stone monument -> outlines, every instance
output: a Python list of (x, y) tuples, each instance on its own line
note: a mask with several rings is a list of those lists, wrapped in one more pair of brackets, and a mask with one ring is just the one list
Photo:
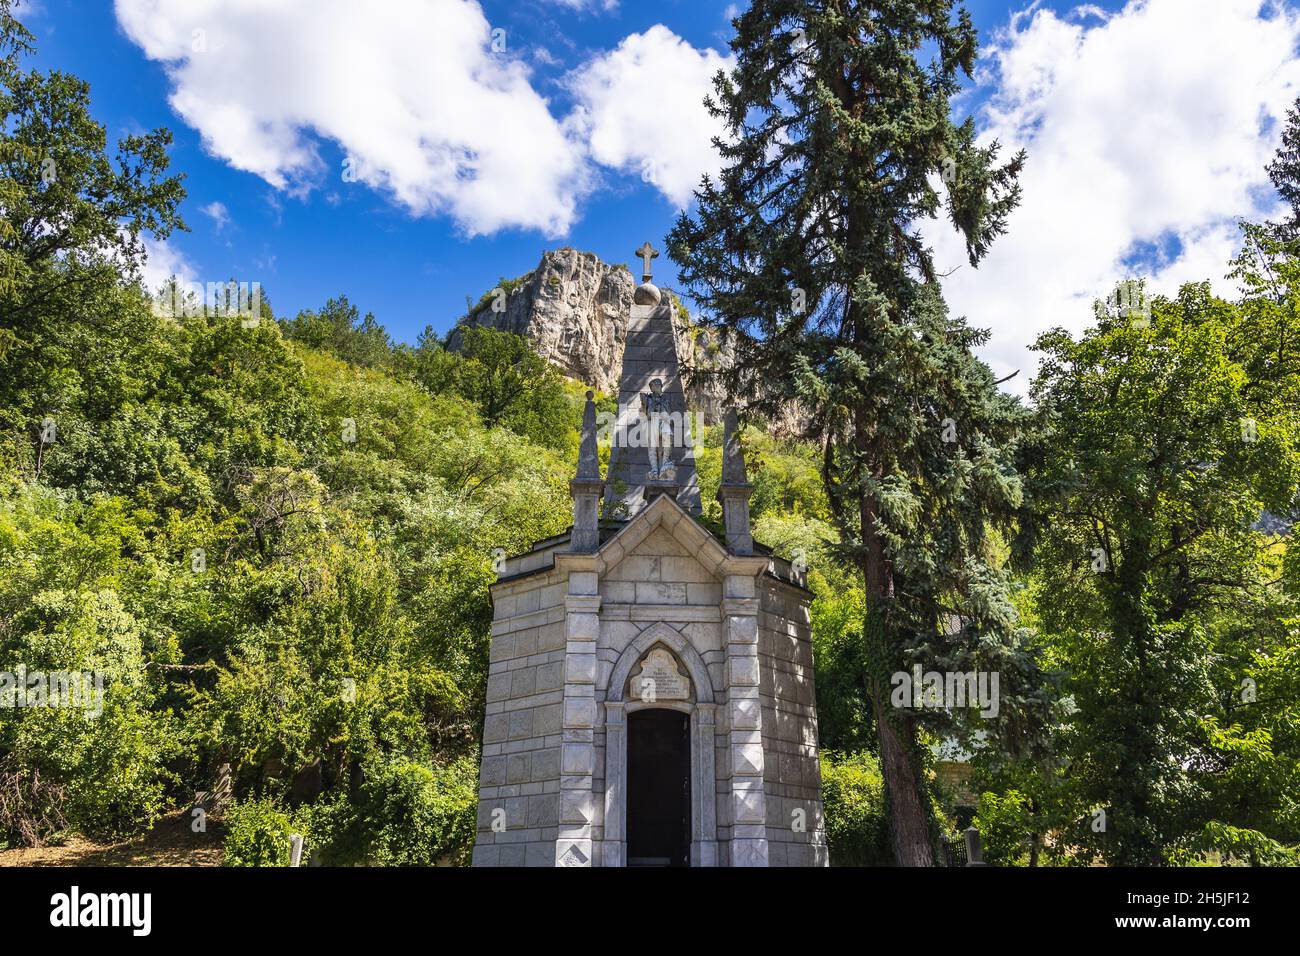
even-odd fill
[(694, 447), (703, 437), (697, 433), (703, 423), (688, 411), (673, 335), (672, 305), (652, 282), (651, 260), (659, 254), (647, 241), (635, 253), (643, 262), (642, 284), (634, 290), (619, 385), (618, 420), (613, 431), (609, 473), (605, 488), (605, 518), (630, 518), (661, 492), (674, 496), (684, 509), (696, 515), (700, 510), (700, 496), (694, 461)]
[(823, 827), (808, 592), (801, 571), (752, 541), (748, 483), (736, 411), (726, 413), (721, 487), (724, 531), (716, 536), (702, 523), (693, 448), (699, 437), (678, 426), (688, 418), (672, 337), (670, 305), (651, 281), (652, 246), (642, 245), (643, 279), (633, 295), (608, 477), (600, 476), (595, 407), (588, 392), (576, 475), (570, 483), (575, 519), (569, 532), (537, 543), (526, 553), (508, 558), (492, 590), (494, 607), (474, 866), (822, 866), (829, 862)]

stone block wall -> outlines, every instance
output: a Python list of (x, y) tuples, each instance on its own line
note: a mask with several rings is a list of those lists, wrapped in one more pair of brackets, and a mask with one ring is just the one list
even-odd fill
[(490, 654), (474, 865), (553, 866), (559, 809), (561, 728), (565, 646), (564, 583), (554, 571), (501, 584), (495, 592), (495, 616)]
[(827, 865), (820, 774), (810, 621), (805, 594), (767, 576), (760, 580), (759, 645), (765, 788), (769, 866), (804, 866)]

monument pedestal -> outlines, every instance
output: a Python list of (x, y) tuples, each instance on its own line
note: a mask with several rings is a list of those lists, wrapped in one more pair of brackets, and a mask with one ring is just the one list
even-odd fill
[(676, 479), (671, 480), (647, 480), (644, 484), (644, 499), (647, 505), (660, 495), (667, 495), (675, 500), (684, 486)]

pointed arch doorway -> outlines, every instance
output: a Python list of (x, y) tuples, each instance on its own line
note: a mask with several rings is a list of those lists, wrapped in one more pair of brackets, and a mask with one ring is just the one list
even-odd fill
[(652, 708), (630, 712), (627, 721), (627, 860), (629, 866), (689, 867), (691, 838), (690, 723), (689, 714), (673, 709)]
[[(661, 622), (646, 628), (622, 650), (608, 680), (605, 707), (605, 825), (602, 866), (633, 866), (628, 817), (638, 811), (637, 828), (647, 822), (651, 850), (638, 850), (637, 856), (656, 860), (637, 865), (717, 866), (718, 842), (716, 819), (715, 738), (717, 705), (709, 672), (698, 652), (677, 629)], [(685, 699), (646, 701), (643, 684), (632, 680), (644, 674), (643, 666), (657, 649), (670, 652), (681, 676), (689, 677)], [(658, 800), (672, 808), (672, 821), (683, 818), (678, 808), (685, 802), (684, 822), (687, 862), (679, 863), (682, 823), (655, 822), (655, 810), (646, 818), (638, 810), (647, 794), (650, 801)], [(629, 791), (632, 762), (641, 760), (640, 754), (647, 754), (649, 762), (660, 769), (650, 771), (648, 789), (634, 798)], [(638, 743), (631, 742), (632, 725), (648, 713), (647, 724), (637, 729)], [(644, 846), (641, 832), (637, 835), (638, 847)], [(681, 780), (683, 765), (686, 778), (684, 787)], [(666, 687), (656, 682), (656, 692)], [(667, 853), (654, 847), (670, 847)]]

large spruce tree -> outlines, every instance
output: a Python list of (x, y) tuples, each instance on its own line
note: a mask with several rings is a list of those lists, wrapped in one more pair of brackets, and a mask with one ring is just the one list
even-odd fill
[(1282, 198), (1289, 205), (1290, 210), (1281, 223), (1274, 224), (1273, 230), (1276, 236), (1285, 240), (1295, 240), (1300, 232), (1300, 98), (1288, 112), (1286, 125), (1275, 158), (1266, 168), (1271, 181)]
[(717, 181), (706, 177), (697, 193), (698, 211), (678, 218), (668, 245), (690, 291), (734, 343), (737, 359), (726, 384), (759, 415), (798, 403), (809, 435), (823, 444), (823, 476), (846, 554), (862, 572), (868, 597), (864, 687), (874, 703), (896, 860), (902, 865), (931, 865), (933, 837), (926, 795), (921, 727), (947, 732), (962, 725), (962, 714), (891, 706), (891, 676), (920, 664), (926, 670), (1000, 672), (1001, 714), (981, 729), (1020, 732), (1033, 672), (996, 557), (1003, 528), (1020, 504), (1020, 483), (1012, 463), (1024, 413), (1017, 402), (1000, 394), (988, 368), (971, 354), (986, 334), (946, 314), (930, 250), (916, 229), (919, 221), (945, 212), (964, 239), (972, 266), (981, 261), (1017, 201), (1021, 154), (999, 165), (997, 145), (977, 146), (973, 122), (952, 123), (949, 101), (973, 67), (978, 41), (968, 13), (952, 0), (760, 0), (735, 20), (735, 70), (719, 73), (708, 108), (727, 125), (718, 146), (726, 164)]

